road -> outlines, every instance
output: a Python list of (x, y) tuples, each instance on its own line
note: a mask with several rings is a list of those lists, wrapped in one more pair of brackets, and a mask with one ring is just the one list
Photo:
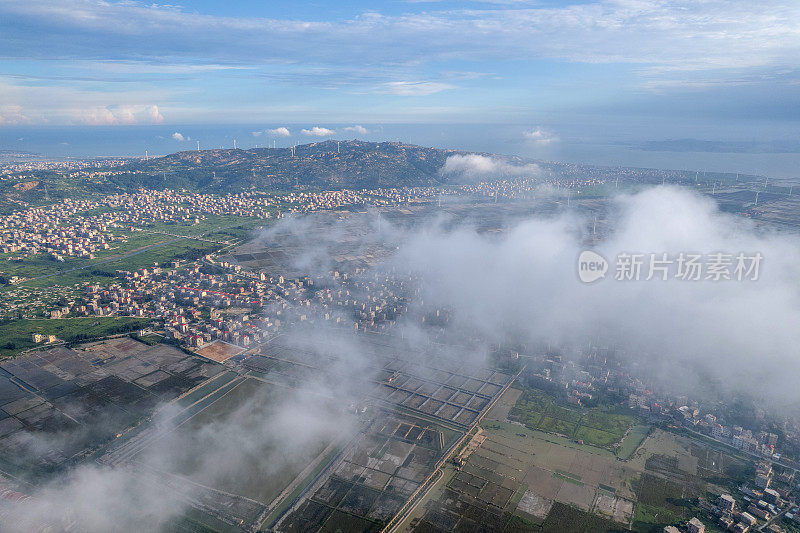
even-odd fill
[[(800, 466), (796, 463), (783, 459), (777, 460), (772, 458), (736, 448), (730, 444), (713, 438), (707, 435), (686, 427), (679, 428), (685, 432), (690, 434), (689, 437), (698, 440), (705, 441), (706, 445), (710, 441), (729, 450), (727, 453), (734, 455), (738, 454), (743, 457), (754, 460), (761, 461), (767, 461), (773, 464), (776, 464), (784, 468), (797, 471)], [(700, 436), (702, 439), (695, 438)]]

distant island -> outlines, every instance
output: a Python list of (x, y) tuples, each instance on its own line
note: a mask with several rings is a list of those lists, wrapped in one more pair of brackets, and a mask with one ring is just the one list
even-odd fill
[(683, 152), (724, 153), (746, 153), (750, 154), (789, 153), (800, 153), (800, 141), (715, 141), (691, 139), (675, 139), (673, 140), (651, 141), (632, 144), (632, 146), (641, 150), (650, 151)]

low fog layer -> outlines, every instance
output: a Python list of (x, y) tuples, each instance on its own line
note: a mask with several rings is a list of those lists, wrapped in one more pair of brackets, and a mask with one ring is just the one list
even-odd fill
[[(713, 201), (682, 189), (658, 187), (613, 200), (607, 235), (592, 248), (612, 263), (605, 279), (587, 285), (578, 279), (577, 260), (585, 245), (588, 221), (568, 209), (553, 217), (511, 220), (503, 233), (480, 234), (474, 227), (440, 217), (412, 229), (400, 229), (374, 213), (353, 216), (345, 223), (360, 227), (364, 242), (351, 243), (356, 250), (379, 244), (393, 252), (379, 268), (380, 272), (415, 272), (424, 309), (446, 309), (453, 339), (463, 332), (486, 342), (471, 353), (454, 350), (471, 363), (484, 360), (488, 345), (514, 340), (536, 345), (568, 346), (587, 341), (618, 348), (641, 366), (651, 367), (667, 383), (687, 384), (686, 375), (712, 375), (728, 391), (745, 390), (781, 407), (800, 400), (795, 382), (800, 370), (800, 302), (796, 283), (800, 273), (800, 243), (795, 236), (757, 230), (749, 220), (719, 212)], [(65, 477), (34, 492), (29, 500), (17, 506), (3, 530), (27, 532), (43, 521), (61, 525), (65, 517), (82, 531), (155, 530), (187, 510), (186, 497), (141, 478), (149, 469), (178, 470), (194, 480), (212, 487), (234, 477), (267, 474), (316, 452), (320, 441), (329, 440), (355, 428), (345, 409), (365, 392), (359, 380), (369, 376), (370, 356), (356, 338), (333, 341), (329, 332), (317, 327), (289, 332), (283, 340), (328, 360), (325, 376), (310, 374), (298, 389), (280, 388), (269, 401), (260, 393), (217, 420), (166, 435), (138, 457), (146, 469), (82, 465)], [(758, 281), (615, 281), (613, 260), (620, 252), (635, 253), (760, 253), (764, 256)], [(309, 249), (296, 251), (300, 266), (314, 268), (313, 276), (325, 276), (331, 264), (324, 259), (344, 236), (353, 236), (335, 224), (324, 224), (331, 230), (304, 241)], [(414, 308), (394, 329), (405, 346), (424, 349), (434, 328), (422, 326)], [(299, 235), (323, 231), (302, 218), (283, 220), (269, 235), (281, 232)], [(162, 408), (158, 423), (169, 425), (170, 408)]]
[(515, 177), (530, 177), (539, 175), (541, 170), (537, 165), (532, 163), (519, 165), (496, 158), (477, 154), (467, 154), (463, 155), (457, 154), (448, 157), (440, 172), (444, 176), (453, 178), (457, 181), (466, 182), (473, 182), (481, 180)]
[[(328, 442), (351, 434), (355, 427), (355, 419), (346, 410), (353, 386), (334, 365), (332, 372), (338, 379), (322, 380), (311, 376), (296, 389), (280, 386), (257, 390), (239, 405), (211, 421), (196, 424), (191, 420), (177, 426), (173, 418), (176, 409), (169, 404), (161, 407), (152, 424), (162, 429), (158, 439), (149, 443), (130, 465), (113, 467), (87, 463), (36, 490), (24, 502), (3, 504), (9, 511), (1, 530), (21, 533), (40, 530), (45, 525), (92, 532), (127, 531), (158, 531), (186, 512), (197, 495), (194, 483), (224, 491), (243, 486), (255, 487), (268, 482), (267, 478), (289, 467), (300, 470), (321, 451)], [(192, 483), (186, 483), (174, 474), (186, 476)]]
[[(562, 345), (588, 339), (603, 345), (620, 347), (635, 361), (662, 369), (665, 382), (704, 369), (730, 391), (742, 390), (780, 406), (800, 400), (795, 382), (800, 368), (800, 301), (796, 282), (800, 276), (800, 243), (796, 236), (759, 231), (747, 219), (719, 212), (714, 201), (681, 189), (658, 186), (635, 195), (616, 198), (611, 210), (611, 234), (592, 248), (610, 261), (607, 277), (592, 284), (581, 283), (577, 273), (578, 256), (586, 247), (582, 229), (592, 224), (567, 211), (554, 218), (526, 220), (515, 224), (500, 236), (482, 236), (470, 227), (447, 232), (434, 225), (408, 238), (392, 261), (394, 265), (421, 273), (426, 304), (451, 307), (454, 325), (498, 342), (517, 337), (529, 342)], [(667, 254), (673, 259), (680, 253), (763, 254), (758, 281), (719, 281), (647, 280), (647, 256), (640, 281), (615, 281), (614, 262), (619, 253)]]

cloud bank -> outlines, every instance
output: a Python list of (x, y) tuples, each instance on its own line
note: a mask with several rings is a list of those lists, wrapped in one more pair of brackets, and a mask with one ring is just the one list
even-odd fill
[(345, 126), (344, 131), (358, 134), (359, 135), (367, 135), (369, 132), (366, 128), (360, 125), (354, 125), (352, 126), (346, 127)]
[(159, 124), (163, 122), (164, 118), (157, 105), (133, 105), (135, 106), (126, 105), (118, 106), (116, 105), (104, 107), (96, 107), (81, 111), (80, 117), (80, 121), (88, 125), (125, 125), (148, 124)]
[(309, 129), (302, 129), (301, 132), (303, 135), (317, 137), (322, 137), (331, 136), (335, 134), (335, 130), (317, 126), (315, 126)]
[(559, 140), (557, 136), (546, 131), (540, 128), (534, 128), (523, 132), (523, 136), (526, 142), (538, 145), (547, 145)]
[[(420, 327), (419, 315), (427, 309), (447, 309), (450, 331), (455, 338), (481, 339), (483, 344), (453, 352), (466, 364), (477, 364), (496, 343), (522, 342), (532, 346), (606, 345), (616, 347), (631, 363), (633, 371), (645, 373), (676, 389), (683, 387), (701, 392), (713, 386), (733, 394), (743, 392), (760, 397), (776, 408), (796, 410), (800, 400), (798, 389), (800, 324), (800, 242), (796, 236), (762, 231), (745, 219), (720, 212), (713, 201), (681, 188), (658, 187), (613, 200), (608, 213), (609, 236), (593, 248), (608, 259), (620, 253), (759, 252), (765, 257), (758, 281), (617, 281), (609, 278), (587, 286), (579, 281), (575, 264), (584, 244), (587, 221), (573, 211), (509, 220), (505, 232), (486, 234), (469, 224), (442, 219), (413, 228), (396, 227), (372, 214), (354, 215), (346, 227), (331, 223), (329, 232), (311, 232), (310, 218), (284, 219), (269, 232), (294, 232), (301, 238), (296, 263), (322, 277), (330, 265), (326, 262), (345, 237), (357, 236), (360, 249), (388, 241), (397, 252), (378, 268), (377, 274), (415, 273), (421, 294), (387, 342), (403, 337), (403, 347), (430, 348), (432, 340), (441, 341), (441, 333)], [(44, 522), (79, 524), (82, 531), (159, 530), (186, 510), (193, 493), (154, 483), (149, 472), (174, 471), (200, 485), (221, 486), (233, 479), (259, 481), (263, 476), (314, 453), (320, 441), (334, 438), (356, 427), (340, 406), (361, 397), (372, 360), (356, 336), (344, 338), (319, 325), (286, 331), (286, 342), (316, 363), (329, 360), (321, 374), (304, 376), (298, 388), (256, 393), (230, 413), (165, 434), (137, 456), (136, 468), (110, 468), (93, 465), (79, 466), (67, 476), (45, 486), (11, 509), (6, 529), (13, 532), (36, 530)], [(154, 424), (170, 428), (172, 411), (164, 407)], [(478, 168), (492, 168), (496, 162), (477, 161)]]
[(594, 249), (610, 260), (621, 253), (668, 253), (673, 257), (681, 252), (762, 253), (764, 260), (758, 281), (616, 281), (611, 270), (606, 279), (590, 285), (578, 281), (577, 258), (584, 247), (582, 233), (588, 222), (566, 213), (554, 218), (533, 218), (515, 225), (499, 238), (483, 236), (472, 229), (463, 227), (451, 232), (429, 227), (402, 245), (393, 265), (418, 271), (424, 282), (425, 304), (450, 307), (455, 326), (498, 342), (516, 338), (533, 343), (565, 345), (586, 341), (623, 348), (632, 362), (670, 385), (702, 391), (710, 384), (690, 381), (710, 377), (726, 392), (746, 391), (776, 406), (788, 408), (800, 402), (795, 383), (800, 367), (796, 346), (800, 345), (800, 293), (795, 284), (800, 275), (800, 244), (796, 236), (757, 231), (747, 220), (721, 213), (712, 201), (679, 189), (659, 187), (616, 200), (612, 216), (612, 235)]
[(266, 130), (267, 134), (278, 137), (290, 137), (291, 133), (289, 129), (285, 127), (278, 127), (278, 128)]
[(471, 181), (513, 177), (532, 177), (540, 174), (540, 169), (536, 164), (517, 165), (495, 158), (476, 154), (458, 155), (448, 156), (440, 173), (446, 177)]
[(395, 95), (402, 96), (425, 96), (437, 93), (445, 90), (452, 89), (452, 85), (445, 83), (429, 81), (397, 81), (395, 82), (389, 82), (383, 85), (385, 92)]

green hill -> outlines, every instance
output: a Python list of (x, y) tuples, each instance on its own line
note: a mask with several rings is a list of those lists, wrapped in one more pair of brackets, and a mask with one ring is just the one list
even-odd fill
[(139, 187), (160, 188), (165, 186), (216, 192), (226, 192), (256, 188), (264, 190), (289, 190), (311, 188), (364, 188), (433, 185), (444, 181), (439, 172), (448, 156), (460, 152), (390, 142), (338, 141), (329, 140), (290, 148), (221, 149), (198, 151), (185, 151), (146, 161), (138, 160), (119, 167), (112, 180), (121, 187), (127, 189)]

